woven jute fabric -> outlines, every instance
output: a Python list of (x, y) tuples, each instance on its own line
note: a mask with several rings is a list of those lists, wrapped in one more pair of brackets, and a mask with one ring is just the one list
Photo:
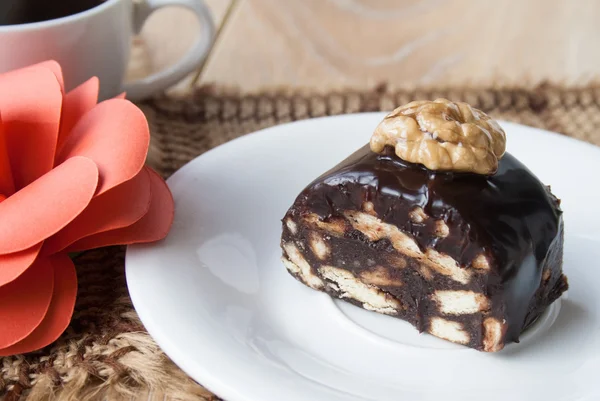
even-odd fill
[[(208, 150), (244, 134), (280, 123), (321, 116), (369, 111), (386, 110), (415, 99), (431, 99), (439, 97), (468, 102), (498, 118), (554, 131), (600, 145), (600, 87), (564, 88), (546, 85), (532, 89), (475, 89), (412, 91), (388, 91), (384, 86), (368, 91), (348, 91), (320, 94), (303, 91), (275, 91), (251, 95), (241, 95), (232, 90), (204, 87), (189, 97), (176, 99), (161, 97), (139, 104), (149, 119), (152, 133), (152, 140), (148, 163), (167, 177), (188, 161)], [(124, 248), (114, 247), (84, 253), (76, 257), (79, 281), (78, 299), (72, 323), (64, 335), (53, 345), (33, 354), (3, 358), (0, 367), (0, 395), (6, 400), (56, 401), (132, 400), (149, 391), (166, 395), (171, 400), (207, 400), (216, 398), (190, 379), (169, 360), (147, 333), (136, 315), (127, 291), (124, 274)]]

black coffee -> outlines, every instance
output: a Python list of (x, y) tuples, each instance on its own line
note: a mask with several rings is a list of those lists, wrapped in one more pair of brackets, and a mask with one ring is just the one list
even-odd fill
[(0, 25), (12, 25), (39, 22), (60, 18), (79, 13), (90, 9), (97, 6), (107, 0), (0, 0)]

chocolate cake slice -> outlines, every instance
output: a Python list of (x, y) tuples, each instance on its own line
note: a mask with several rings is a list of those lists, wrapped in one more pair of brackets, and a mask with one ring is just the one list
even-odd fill
[(562, 271), (563, 243), (563, 223), (559, 200), (516, 158), (504, 152), (505, 136), (501, 128), (483, 113), (464, 104), (440, 99), (433, 102), (414, 102), (395, 110), (377, 127), (370, 142), (307, 186), (299, 195), (283, 219), (282, 247), (284, 264), (291, 274), (306, 285), (369, 310), (407, 320), (420, 331), (483, 351), (497, 352), (510, 342), (518, 342), (519, 335), (569, 287)]

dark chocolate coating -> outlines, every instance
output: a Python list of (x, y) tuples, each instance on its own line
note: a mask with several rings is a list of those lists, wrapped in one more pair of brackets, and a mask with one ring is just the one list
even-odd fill
[[(485, 291), (502, 310), (496, 311), (507, 318), (508, 327), (505, 342), (517, 341), (520, 333), (531, 322), (526, 320), (529, 305), (540, 285), (544, 262), (553, 244), (561, 241), (562, 215), (557, 198), (520, 161), (506, 153), (499, 163), (498, 171), (490, 176), (461, 173), (437, 173), (399, 159), (390, 146), (381, 154), (376, 154), (366, 145), (309, 185), (298, 197), (292, 208), (292, 213), (313, 212), (324, 218), (342, 215), (343, 210), (361, 210), (364, 201), (372, 202), (378, 217), (412, 235), (422, 250), (433, 248), (450, 256), (464, 266), (469, 266), (474, 258), (481, 253), (486, 255), (491, 264), (492, 274), (488, 275)], [(444, 219), (451, 233), (445, 239), (434, 235), (434, 220)], [(410, 221), (409, 212), (417, 206), (421, 207), (430, 218), (419, 224)]]

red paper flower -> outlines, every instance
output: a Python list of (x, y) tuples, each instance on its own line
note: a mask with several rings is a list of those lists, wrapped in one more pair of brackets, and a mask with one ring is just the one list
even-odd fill
[(127, 100), (117, 98), (98, 103), (98, 80), (93, 78), (65, 95), (61, 70), (56, 62), (48, 62), (0, 75), (0, 355), (23, 353), (39, 349), (55, 341), (69, 324), (74, 307), (77, 288), (76, 271), (67, 253), (111, 245), (156, 241), (166, 237), (173, 219), (174, 205), (170, 191), (160, 176), (144, 165), (150, 138), (148, 124), (141, 110)]

